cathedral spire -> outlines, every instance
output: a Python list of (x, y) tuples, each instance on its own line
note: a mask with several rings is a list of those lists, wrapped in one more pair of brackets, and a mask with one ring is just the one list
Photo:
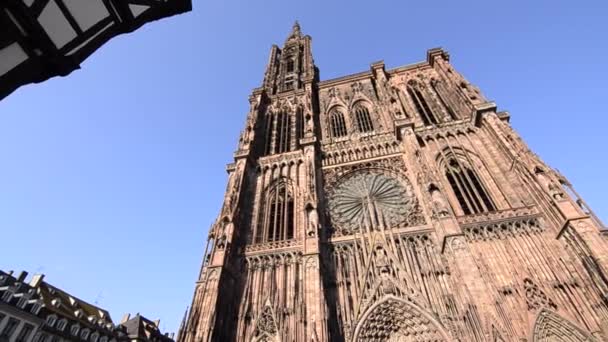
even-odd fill
[(293, 24), (291, 32), (287, 39), (287, 41), (294, 39), (298, 39), (301, 38), (301, 28), (299, 23), (297, 19)]
[(282, 49), (275, 45), (272, 48), (264, 80), (264, 87), (268, 89), (271, 94), (281, 93), (301, 89), (306, 81), (314, 80), (316, 75), (316, 69), (312, 58), (311, 43), (311, 37), (307, 35), (302, 34), (299, 22), (296, 20), (293, 25), (292, 29), (285, 42)]

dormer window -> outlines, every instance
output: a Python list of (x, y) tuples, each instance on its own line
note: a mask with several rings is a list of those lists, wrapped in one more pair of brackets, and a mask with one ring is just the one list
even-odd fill
[(55, 315), (49, 315), (46, 320), (46, 324), (50, 327), (53, 327), (55, 324), (57, 320), (57, 316)]
[(77, 309), (79, 310), (75, 310), (74, 313), (75, 316), (80, 319), (81, 317), (82, 319), (83, 313), (81, 309)]
[(62, 319), (58, 321), (56, 328), (57, 330), (62, 331), (64, 330), (67, 324), (67, 320), (66, 319)]
[(37, 302), (32, 306), (31, 311), (34, 315), (38, 315), (42, 307), (43, 306), (39, 303)]
[(3, 294), (2, 299), (3, 301), (8, 303), (9, 302), (12, 300), (13, 296), (14, 295), (12, 291), (8, 290)]
[(27, 306), (28, 298), (24, 297), (20, 297), (18, 302), (16, 306), (22, 309), (23, 309)]
[(90, 332), (91, 331), (87, 328), (88, 329), (83, 329), (80, 336), (83, 340), (87, 340), (89, 336)]
[(70, 333), (74, 336), (78, 336), (78, 334), (80, 330), (80, 329), (79, 325), (73, 325), (70, 330)]

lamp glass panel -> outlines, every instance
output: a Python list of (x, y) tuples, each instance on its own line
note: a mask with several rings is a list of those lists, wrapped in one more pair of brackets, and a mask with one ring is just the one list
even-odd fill
[(62, 0), (78, 24), (81, 30), (85, 31), (100, 21), (109, 16), (108, 10), (101, 0)]
[(39, 22), (58, 49), (59, 49), (78, 36), (63, 14), (55, 1), (51, 0), (43, 10), (38, 18)]
[(5, 47), (0, 49), (0, 76), (5, 74), (19, 65), (28, 59), (28, 56), (18, 43), (15, 42)]
[(150, 6), (144, 5), (133, 4), (129, 4), (129, 9), (130, 9), (132, 13), (134, 18), (136, 18), (137, 17), (150, 8)]

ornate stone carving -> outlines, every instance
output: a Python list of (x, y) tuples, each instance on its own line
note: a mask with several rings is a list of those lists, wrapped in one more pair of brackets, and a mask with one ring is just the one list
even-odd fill
[(536, 207), (523, 207), (517, 208), (483, 213), (475, 215), (470, 215), (458, 217), (459, 224), (466, 226), (473, 225), (479, 223), (498, 223), (503, 221), (518, 220), (516, 219), (522, 220), (532, 218), (539, 218), (539, 213)]
[(284, 265), (298, 264), (302, 264), (302, 253), (299, 251), (285, 251), (281, 252), (275, 252), (263, 254), (255, 254), (247, 255), (245, 258), (246, 267), (249, 269), (259, 269), (263, 268), (266, 269)]
[(330, 141), (322, 145), (322, 165), (327, 166), (347, 162), (358, 161), (369, 158), (375, 158), (387, 155), (395, 154), (401, 152), (401, 148), (394, 135), (395, 134), (380, 133), (372, 135), (359, 137), (358, 144), (354, 145), (349, 141)]
[(550, 195), (550, 196), (556, 200), (562, 200), (565, 198), (560, 186), (559, 186), (552, 180), (546, 175), (544, 171), (537, 169), (536, 176), (539, 182), (543, 187)]
[(311, 203), (307, 208), (307, 214), (308, 222), (307, 233), (306, 233), (308, 237), (315, 237), (319, 228), (319, 219), (318, 215), (317, 210)]
[(277, 335), (278, 333), (278, 327), (274, 312), (269, 301), (267, 300), (265, 305), (257, 319), (256, 336), (254, 339), (255, 342), (278, 342), (279, 340)]
[(247, 245), (245, 249), (246, 253), (260, 251), (264, 251), (276, 249), (281, 249), (293, 247), (299, 245), (298, 241), (294, 239), (289, 240), (285, 240), (273, 241), (263, 243), (259, 243)]
[(420, 213), (410, 183), (372, 169), (368, 169), (351, 173), (342, 178), (329, 197), (329, 205), (332, 225), (346, 235), (356, 232), (370, 231), (410, 225), (419, 221)]
[(549, 310), (542, 310), (539, 314), (534, 327), (533, 342), (599, 342), (599, 341), (573, 324), (569, 321), (561, 317), (554, 312)]
[(462, 238), (457, 236), (458, 237), (455, 237), (451, 238), (450, 247), (453, 253), (454, 252), (455, 253), (460, 252), (466, 249), (466, 242), (464, 242)]
[(496, 239), (505, 239), (524, 234), (537, 234), (543, 232), (544, 228), (540, 223), (537, 218), (524, 218), (505, 220), (501, 222), (481, 224), (471, 225), (465, 226), (463, 230), (468, 241), (484, 241)]
[(371, 160), (371, 161), (357, 163), (357, 164), (341, 166), (324, 169), (324, 177), (326, 185), (326, 192), (330, 193), (337, 184), (338, 179), (350, 172), (366, 169), (381, 169), (398, 175), (402, 174), (406, 169), (406, 167), (402, 157), (393, 156), (387, 158)]
[(441, 193), (439, 189), (436, 185), (432, 184), (429, 187), (429, 191), (433, 207), (434, 213), (437, 217), (441, 218), (449, 216), (450, 213), (447, 201)]
[(393, 296), (387, 296), (370, 308), (362, 318), (355, 331), (352, 342), (375, 341), (398, 342), (407, 341), (434, 341), (432, 342), (450, 341), (445, 331), (435, 319), (430, 315), (425, 313), (413, 304)]
[(524, 281), (524, 287), (526, 302), (529, 310), (536, 310), (545, 307), (557, 310), (557, 305), (530, 279), (526, 278)]

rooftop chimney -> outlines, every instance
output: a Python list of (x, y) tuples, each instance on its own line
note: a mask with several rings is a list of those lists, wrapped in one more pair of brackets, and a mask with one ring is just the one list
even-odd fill
[(24, 282), (24, 281), (26, 278), (28, 274), (29, 273), (25, 271), (21, 271), (18, 276), (17, 279), (18, 282)]
[(35, 274), (32, 278), (29, 284), (31, 286), (35, 288), (39, 287), (42, 282), (44, 278), (44, 274)]
[(124, 314), (121, 320), (120, 324), (124, 324), (126, 322), (130, 319), (130, 313), (125, 313), (127, 314)]

